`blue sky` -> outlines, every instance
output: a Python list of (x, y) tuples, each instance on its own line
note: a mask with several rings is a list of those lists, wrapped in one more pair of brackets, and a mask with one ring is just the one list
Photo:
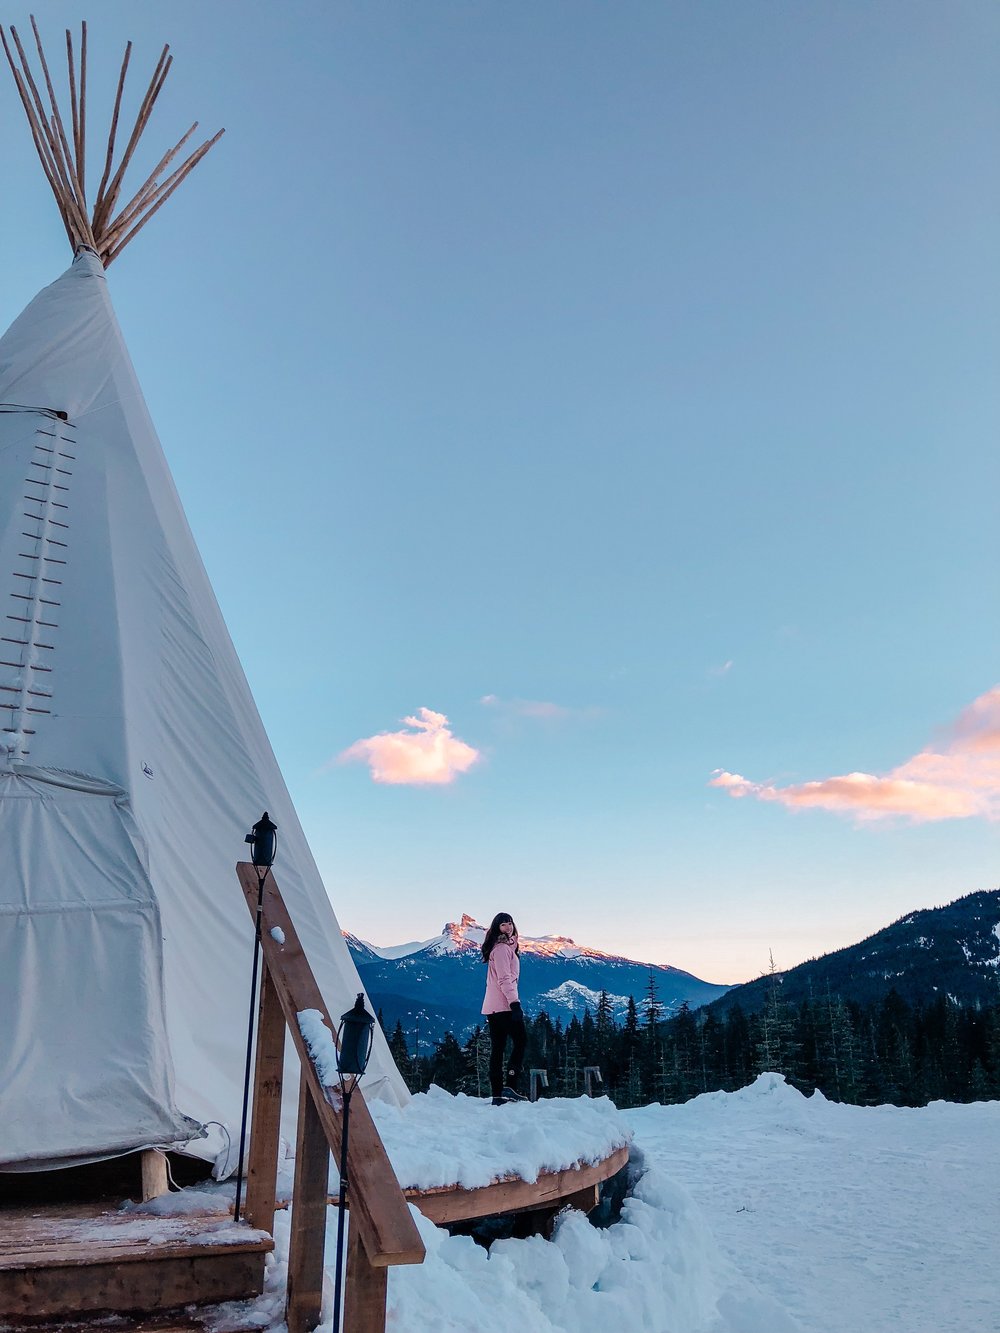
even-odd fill
[[(854, 941), (899, 915), (997, 882), (993, 771), (969, 767), (965, 713), (1000, 680), (998, 465), (1000, 10), (990, 3), (484, 3), (284, 4), (257, 21), (237, 3), (143, 6), (95, 0), (89, 7), (93, 94), (110, 96), (119, 46), (130, 36), (142, 70), (169, 39), (177, 60), (150, 131), (150, 156), (196, 117), (225, 139), (110, 271), (114, 301), (194, 531), (343, 926), (382, 944), (426, 936), (461, 914), (510, 910), (528, 934), (556, 933), (730, 982)], [(0, 211), (0, 322), (7, 324), (69, 255), (8, 79), (0, 88), (4, 193)], [(330, 762), (423, 708), (440, 714), (478, 758), (446, 784), (376, 783), (365, 762)], [(860, 772), (884, 786), (926, 747), (970, 808), (951, 818), (873, 817), (865, 799), (802, 795), (804, 783)], [(78, 9), (54, 0), (43, 15), (50, 47)], [(745, 779), (740, 799), (708, 783), (718, 769)]]

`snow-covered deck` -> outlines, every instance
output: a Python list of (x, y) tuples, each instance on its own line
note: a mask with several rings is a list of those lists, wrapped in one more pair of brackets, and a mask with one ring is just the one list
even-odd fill
[(432, 1087), (427, 1093), (416, 1094), (404, 1108), (376, 1102), (369, 1107), (403, 1191), (429, 1191), (449, 1187), (472, 1190), (512, 1178), (535, 1183), (541, 1175), (604, 1162), (631, 1141), (631, 1133), (622, 1115), (608, 1098), (558, 1098), (493, 1107), (489, 1102)]

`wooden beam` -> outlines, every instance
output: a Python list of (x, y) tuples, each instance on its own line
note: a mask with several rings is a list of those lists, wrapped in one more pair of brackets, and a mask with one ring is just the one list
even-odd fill
[(628, 1147), (623, 1145), (601, 1163), (582, 1165), (559, 1172), (544, 1173), (534, 1183), (515, 1178), (499, 1181), (487, 1186), (469, 1190), (451, 1187), (428, 1191), (406, 1190), (405, 1195), (428, 1219), (438, 1225), (490, 1216), (495, 1214), (541, 1210), (553, 1206), (559, 1207), (618, 1172), (628, 1162)]
[(347, 1252), (343, 1328), (352, 1333), (385, 1333), (388, 1269), (384, 1267), (377, 1268), (370, 1264), (359, 1235), (355, 1228), (349, 1228)]
[(149, 1149), (142, 1152), (141, 1157), (142, 1199), (146, 1201), (167, 1194), (169, 1190), (167, 1163), (165, 1154), (154, 1149)]
[(300, 1081), (299, 1111), (287, 1284), (287, 1303), (286, 1318), (288, 1333), (310, 1333), (320, 1322), (322, 1300), (327, 1187), (330, 1153), (323, 1127), (311, 1092), (304, 1077)]
[(599, 1185), (595, 1183), (584, 1188), (571, 1195), (563, 1197), (559, 1202), (560, 1208), (570, 1207), (584, 1212), (588, 1214), (598, 1206), (600, 1190)]
[(163, 1219), (114, 1210), (94, 1204), (67, 1204), (0, 1209), (0, 1326), (38, 1320), (65, 1316), (103, 1311), (152, 1311), (207, 1300), (245, 1299), (262, 1292), (265, 1254), (274, 1248), (271, 1237), (247, 1227), (233, 1228), (226, 1213)]
[[(424, 1247), (360, 1088), (352, 1096), (350, 1163), (351, 1210), (370, 1262), (377, 1266), (424, 1261)], [(318, 1009), (332, 1034), (336, 1030), (272, 873), (265, 883), (260, 935), (265, 961), (273, 977), (284, 1015), (300, 1058), (302, 1076), (312, 1092), (328, 1145), (339, 1165), (342, 1120), (339, 1095), (323, 1087), (299, 1028), (298, 1013)], [(258, 888), (256, 873), (250, 863), (238, 863), (237, 874), (252, 916), (256, 911)], [(277, 927), (284, 942), (280, 946), (271, 932)]]
[(201, 1252), (186, 1256), (150, 1254), (149, 1246), (142, 1262), (126, 1263), (110, 1258), (101, 1262), (65, 1267), (56, 1265), (0, 1274), (0, 1314), (6, 1323), (11, 1317), (36, 1320), (47, 1315), (66, 1315), (113, 1311), (153, 1311), (204, 1302), (243, 1300), (260, 1294), (263, 1288), (264, 1253), (238, 1250), (220, 1246), (214, 1254), (201, 1246)]
[(251, 1226), (273, 1234), (280, 1127), (285, 1039), (285, 1021), (275, 986), (265, 961), (263, 970), (258, 1021), (253, 1100), (245, 1214)]

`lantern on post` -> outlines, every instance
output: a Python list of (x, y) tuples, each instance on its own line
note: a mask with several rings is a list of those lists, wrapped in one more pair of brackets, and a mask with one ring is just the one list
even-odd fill
[(251, 860), (259, 879), (266, 878), (267, 871), (273, 864), (276, 855), (277, 843), (277, 827), (270, 819), (267, 811), (264, 811), (262, 817), (245, 837), (245, 842), (252, 847)]
[(258, 878), (258, 895), (255, 917), (255, 932), (242, 1111), (234, 1209), (234, 1222), (239, 1221), (245, 1152), (257, 987), (261, 937), (260, 929), (265, 881), (276, 856), (277, 846), (277, 828), (265, 810), (261, 818), (244, 838), (245, 843), (251, 845), (251, 861)]
[(347, 1166), (349, 1137), (349, 1119), (351, 1095), (367, 1068), (374, 1040), (375, 1019), (365, 1008), (363, 993), (358, 993), (353, 1007), (341, 1016), (337, 1047), (337, 1062), (340, 1092), (343, 1100), (337, 1239), (333, 1324), (333, 1333), (340, 1333), (344, 1227), (348, 1182)]

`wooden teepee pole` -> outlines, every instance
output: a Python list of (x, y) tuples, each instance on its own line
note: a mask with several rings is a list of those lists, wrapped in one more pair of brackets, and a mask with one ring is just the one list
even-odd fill
[(175, 191), (226, 131), (220, 129), (213, 138), (207, 141), (188, 158), (151, 198), (138, 222), (110, 251), (105, 261), (106, 266), (110, 264)]
[(129, 41), (126, 46), (118, 81), (110, 128), (104, 169), (99, 186), (96, 198), (94, 214), (95, 221), (103, 203), (105, 192), (111, 173), (123, 91), (133, 44)]
[[(4, 28), (0, 25), (0, 42), (14, 78), (37, 153), (74, 249), (84, 244), (95, 251), (108, 265), (159, 209), (222, 136), (221, 130), (197, 148), (163, 180), (164, 174), (197, 130), (197, 121), (163, 156), (124, 206), (118, 207), (126, 176), (174, 60), (167, 45), (163, 47), (138, 108), (130, 134), (116, 165), (116, 152), (125, 83), (132, 54), (132, 42), (127, 42), (118, 78), (102, 173), (92, 212), (87, 204), (86, 181), (87, 24), (82, 23), (78, 62), (71, 31), (65, 32), (69, 119), (63, 119), (37, 23), (32, 15), (30, 19), (41, 77), (37, 82), (16, 28), (9, 29), (16, 56)], [(47, 106), (38, 85), (44, 83)]]
[(87, 30), (85, 20), (81, 25), (80, 61), (79, 70), (79, 92), (77, 84), (72, 35), (70, 30), (66, 29), (67, 66), (71, 106), (76, 177), (80, 185), (82, 200), (86, 203), (85, 156), (86, 142), (86, 78)]
[(4, 29), (0, 25), (0, 39), (22, 103), (42, 169), (53, 193), (71, 244), (75, 248), (78, 242), (65, 203), (59, 177), (46, 136), (39, 121), (22, 74), (15, 62)]
[(95, 230), (102, 231), (115, 207), (125, 173), (161, 89), (172, 60), (169, 54), (169, 47), (165, 45), (152, 78), (140, 106), (133, 129), (118, 167), (113, 175), (101, 204), (95, 207), (94, 220)]
[(194, 123), (176, 145), (165, 153), (153, 171), (133, 197), (119, 212), (117, 216), (102, 233), (102, 237), (105, 241), (113, 239), (142, 209), (160, 189), (158, 179), (162, 172), (170, 163), (198, 127), (198, 121)]
[(81, 184), (77, 178), (75, 165), (60, 114), (38, 29), (34, 16), (29, 16), (49, 99), (58, 145), (62, 148), (64, 174), (70, 185), (83, 227), (84, 237), (90, 236), (91, 244), (93, 239)]

